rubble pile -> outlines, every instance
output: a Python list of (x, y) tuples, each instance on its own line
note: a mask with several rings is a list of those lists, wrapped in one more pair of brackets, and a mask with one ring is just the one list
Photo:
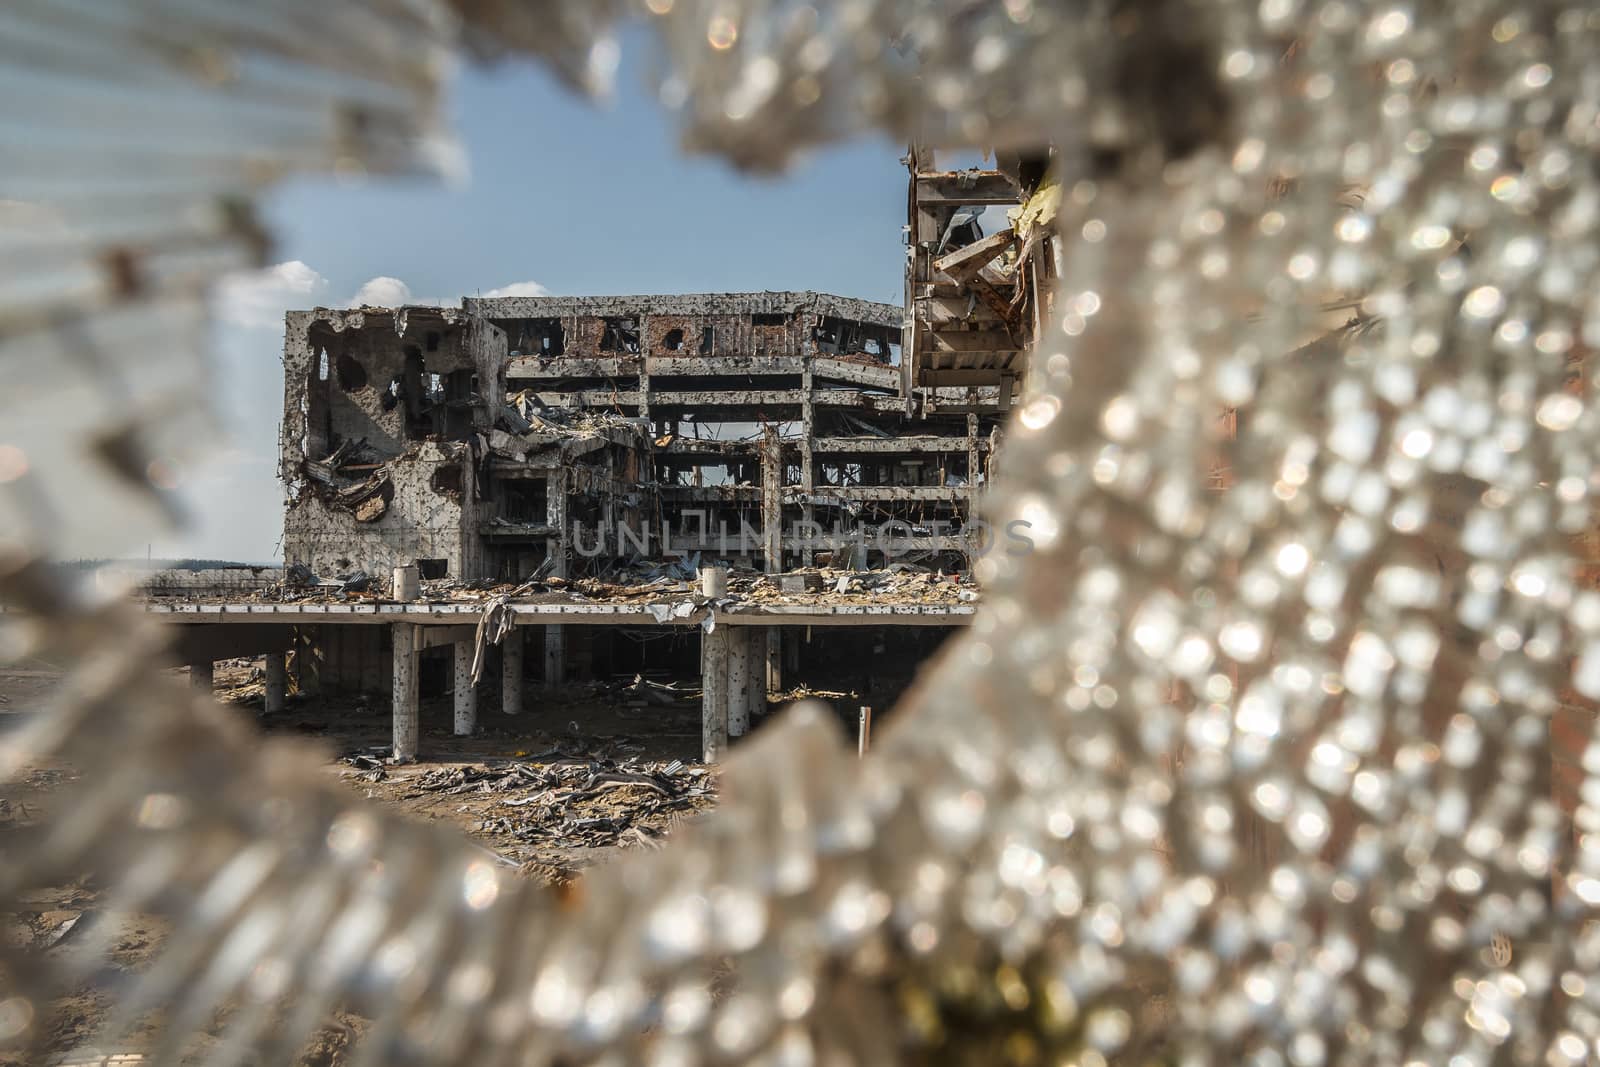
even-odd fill
[(547, 849), (593, 849), (634, 845), (653, 847), (679, 821), (714, 805), (716, 798), (715, 780), (706, 768), (672, 760), (582, 758), (543, 763), (517, 761), (499, 765), (440, 766), (412, 776), (393, 778), (381, 760), (367, 753), (347, 756), (343, 762), (354, 769), (346, 774), (365, 782), (391, 784), (396, 799), (405, 802), (427, 797), (448, 798), (450, 806), (475, 818), (474, 833), (494, 841), (514, 840), (532, 846), (533, 855), (544, 856)]
[[(774, 575), (740, 568), (729, 573), (726, 596), (715, 604), (818, 605), (853, 603), (975, 603), (980, 597), (978, 586), (968, 573), (943, 571), (897, 562), (886, 568), (865, 570), (818, 566)], [(713, 603), (699, 593), (696, 560), (634, 561), (599, 576), (566, 578), (540, 573), (518, 583), (487, 580), (438, 579), (421, 581), (419, 602), (485, 601), (499, 597), (528, 602), (612, 603), (693, 602), (697, 607)], [(335, 601), (385, 602), (388, 598), (388, 579), (359, 571), (323, 579), (300, 564), (287, 569), (285, 579), (247, 598), (262, 602)]]

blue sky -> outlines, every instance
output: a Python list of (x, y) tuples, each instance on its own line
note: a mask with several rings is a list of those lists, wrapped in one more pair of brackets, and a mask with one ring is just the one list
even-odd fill
[(815, 154), (779, 178), (744, 176), (718, 160), (680, 154), (674, 120), (652, 99), (634, 65), (625, 60), (615, 100), (600, 107), (568, 94), (541, 70), (522, 63), (462, 71), (450, 101), (472, 173), (460, 187), (418, 180), (339, 184), (330, 178), (295, 180), (268, 198), (263, 211), (279, 238), (272, 269), (226, 281), (218, 288), (216, 345), (223, 409), (232, 438), (203, 469), (188, 473), (184, 495), (193, 521), (187, 533), (152, 548), (156, 555), (257, 560), (277, 559), (282, 511), (275, 466), (281, 398), (281, 316), (285, 308), (344, 304), (360, 293), (376, 302), (405, 297), (433, 303), (498, 289), (565, 294), (655, 293), (809, 288), (899, 304), (901, 300), (906, 171), (898, 161), (904, 147), (883, 141), (859, 142)]

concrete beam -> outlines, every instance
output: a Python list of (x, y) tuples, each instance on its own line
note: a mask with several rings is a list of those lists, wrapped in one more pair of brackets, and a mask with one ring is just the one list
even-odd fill
[(472, 682), (472, 667), (475, 650), (475, 641), (459, 641), (453, 645), (453, 690), (454, 720), (453, 731), (456, 736), (470, 736), (475, 732), (477, 717), (477, 691)]
[(970, 330), (946, 329), (929, 331), (930, 350), (934, 352), (983, 353), (1014, 353), (1020, 350), (1017, 340), (1004, 330)]
[(476, 641), (476, 626), (431, 626), (421, 628), (416, 647), (418, 651), (449, 645), (458, 645), (464, 642), (471, 646)]
[(683, 501), (729, 501), (742, 499), (757, 500), (761, 495), (761, 487), (754, 485), (741, 485), (726, 484), (706, 486), (661, 486), (658, 491), (664, 500)]
[(857, 407), (873, 411), (898, 414), (904, 411), (905, 400), (900, 395), (867, 393), (850, 389), (816, 389), (813, 394), (813, 402), (817, 405), (836, 407)]
[(933, 271), (964, 281), (974, 276), (1013, 245), (1018, 238), (1013, 230), (1007, 229), (985, 237), (971, 244), (947, 253), (931, 264)]
[(285, 710), (287, 691), (287, 663), (286, 652), (274, 651), (267, 654), (265, 661), (264, 713), (268, 715), (280, 714)]
[(715, 763), (726, 755), (729, 736), (728, 666), (731, 627), (717, 626), (709, 632), (702, 630), (701, 653), (702, 709), (702, 746), (704, 763)]
[(797, 375), (802, 372), (803, 357), (791, 356), (653, 356), (647, 359), (648, 372), (655, 376), (742, 376), (756, 374), (784, 374)]
[(1021, 192), (1007, 175), (999, 171), (958, 171), (918, 174), (915, 179), (915, 195), (919, 205), (976, 205), (999, 204), (1007, 205), (1020, 203)]
[(398, 762), (415, 760), (418, 753), (420, 726), (418, 679), (418, 665), (416, 657), (416, 625), (408, 623), (397, 623), (392, 626), (392, 687), (393, 759)]
[[(859, 486), (837, 487), (825, 486), (817, 489), (810, 497), (814, 503), (825, 503), (829, 500), (876, 500), (932, 502), (965, 500), (971, 495), (967, 487), (933, 486)], [(797, 494), (785, 494), (791, 499)]]
[[(807, 613), (806, 625), (854, 625), (859, 617), (874, 625), (960, 625), (969, 621), (974, 609), (972, 604), (909, 604), (851, 600), (810, 605), (763, 603), (743, 605), (732, 619), (732, 625), (792, 625), (795, 607)], [(390, 625), (400, 621), (424, 625), (478, 618), (483, 609), (482, 602), (467, 601), (458, 603), (380, 604), (316, 604), (300, 602), (247, 606), (252, 615), (269, 615), (298, 624), (314, 623), (325, 628), (325, 634), (336, 627)], [(699, 626), (706, 613), (702, 608), (678, 615), (674, 612), (686, 601), (669, 595), (650, 602), (602, 603), (583, 602), (539, 603), (513, 602), (511, 608), (521, 625), (578, 625)], [(185, 617), (203, 617), (210, 622), (225, 623), (243, 616), (234, 609), (245, 606), (222, 604), (187, 604)], [(170, 621), (173, 613), (163, 606), (146, 606), (145, 612)], [(668, 622), (662, 621), (660, 608), (667, 607)]]
[(185, 625), (180, 628), (174, 647), (174, 654), (182, 662), (211, 661), (257, 655), (266, 652), (288, 650), (291, 640), (291, 631), (289, 625), (254, 622), (223, 626), (203, 624)]
[(969, 325), (984, 325), (994, 328), (1003, 328), (1005, 323), (986, 304), (968, 295), (956, 296), (930, 296), (916, 300), (915, 308), (917, 319), (930, 326)]
[[(1005, 381), (1012, 379), (1015, 375), (1009, 368), (999, 366), (981, 369), (935, 369), (924, 371), (920, 379), (923, 385), (938, 387), (991, 386), (1002, 389)], [(996, 400), (1003, 406), (1008, 406), (1002, 396)]]
[(875, 365), (835, 358), (817, 357), (812, 362), (812, 371), (814, 379), (846, 382), (879, 387), (888, 390), (898, 390), (900, 375), (898, 369), (885, 365)]
[(798, 389), (780, 390), (711, 390), (689, 391), (655, 391), (652, 395), (652, 402), (656, 407), (761, 406), (799, 406), (803, 399), (803, 391)]
[(592, 358), (521, 356), (509, 359), (507, 367), (507, 378), (545, 380), (592, 377), (611, 378), (638, 375), (641, 363), (640, 356)]
[[(964, 452), (967, 448), (967, 437), (943, 436), (846, 437), (826, 437), (814, 439), (813, 448), (817, 453), (844, 454), (898, 454), (917, 455)], [(989, 447), (986, 438), (983, 447)]]
[(547, 407), (566, 408), (592, 408), (609, 409), (614, 406), (637, 407), (643, 394), (637, 390), (591, 389), (582, 389), (569, 391), (544, 390), (532, 394)]
[(503, 638), (501, 659), (502, 665), (502, 711), (508, 715), (519, 715), (523, 709), (524, 685), (524, 632), (514, 626)]

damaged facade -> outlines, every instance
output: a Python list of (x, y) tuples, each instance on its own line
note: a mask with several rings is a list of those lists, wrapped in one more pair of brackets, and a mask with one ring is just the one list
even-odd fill
[(384, 576), (392, 566), (415, 563), (428, 574), (478, 574), (484, 567), (482, 539), (477, 534), (489, 506), (476, 475), (485, 455), (485, 436), (493, 429), (495, 400), (503, 394), (505, 337), (495, 326), (458, 309), (413, 308), (294, 311), (287, 314), (284, 359), (286, 385), (280, 471), (287, 497), (284, 537), (286, 564), (323, 575), (365, 573)]
[(463, 307), (302, 311), (288, 315), (282, 473), (288, 491), (284, 559), (319, 576), (387, 575), (394, 566), (416, 564), (424, 577), (513, 583), (535, 575), (600, 576), (637, 560), (698, 556), (774, 572), (823, 562), (865, 569), (902, 557), (957, 571), (969, 562), (971, 502), (984, 481), (1012, 389), (997, 385), (906, 388), (901, 366), (902, 308), (814, 293), (755, 293), (679, 296), (467, 299)]
[[(995, 170), (941, 171), (928, 150), (912, 150), (904, 307), (805, 291), (653, 296), (467, 298), (460, 306), (301, 310), (287, 315), (281, 474), (286, 486), (285, 569), (274, 612), (294, 625), (294, 671), (302, 686), (393, 695), (396, 755), (416, 754), (418, 676), (454, 692), (457, 734), (473, 732), (481, 652), (457, 610), (514, 612), (495, 657), (503, 711), (520, 711), (528, 672), (547, 684), (648, 671), (701, 677), (707, 759), (745, 730), (787, 680), (860, 673), (866, 693), (894, 676), (885, 704), (952, 627), (965, 624), (976, 596), (970, 567), (999, 541), (975, 515), (976, 498), (996, 469), (1002, 423), (1022, 392), (1027, 350), (1050, 311), (1046, 294), (1059, 270), (1047, 231), (1056, 193), (1038, 161), (1000, 158)], [(390, 573), (414, 565), (420, 574), (422, 604), (392, 605)], [(368, 602), (419, 613), (416, 622), (354, 626)], [(698, 588), (697, 568), (717, 563), (735, 570), (725, 593)]]

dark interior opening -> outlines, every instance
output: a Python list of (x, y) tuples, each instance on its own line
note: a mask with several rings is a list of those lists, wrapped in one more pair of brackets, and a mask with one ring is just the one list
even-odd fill
[(519, 351), (547, 357), (555, 357), (564, 354), (564, 331), (560, 319), (525, 319), (520, 332), (517, 345)]
[(346, 392), (352, 392), (366, 387), (368, 380), (367, 370), (356, 360), (345, 353), (340, 353), (335, 362), (336, 375), (339, 386)]
[(605, 321), (600, 347), (601, 351), (637, 353), (639, 349), (639, 335), (637, 318), (607, 317)]
[(461, 492), (463, 483), (461, 466), (456, 464), (438, 467), (433, 473), (430, 479), (430, 485), (435, 492), (450, 494), (457, 494)]

